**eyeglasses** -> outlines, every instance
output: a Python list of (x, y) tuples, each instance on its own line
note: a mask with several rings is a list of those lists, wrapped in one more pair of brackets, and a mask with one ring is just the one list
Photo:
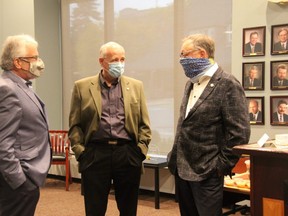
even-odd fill
[(189, 54), (193, 52), (200, 51), (200, 49), (196, 49), (198, 50), (189, 50), (184, 52), (184, 51), (181, 52), (179, 56), (181, 57), (179, 58), (184, 58), (188, 56)]
[(37, 60), (41, 58), (38, 56), (28, 56), (26, 57), (18, 57), (19, 59), (25, 61), (25, 62), (29, 62), (28, 59), (32, 59), (36, 61), (39, 61)]

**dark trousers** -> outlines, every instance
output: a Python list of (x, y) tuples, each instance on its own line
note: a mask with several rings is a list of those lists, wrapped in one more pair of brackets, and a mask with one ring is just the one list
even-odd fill
[(29, 179), (23, 184), (21, 186), (14, 190), (5, 182), (3, 178), (0, 173), (0, 216), (34, 216), (35, 211), (39, 198), (40, 194), (39, 191), (39, 187), (33, 184)]
[(179, 205), (181, 216), (222, 216), (223, 192), (223, 188), (224, 176), (220, 177), (216, 174), (205, 180), (198, 182), (187, 181), (182, 179), (176, 174), (175, 178), (177, 187)]
[(114, 187), (116, 200), (118, 209), (120, 212), (120, 216), (136, 216), (137, 212), (138, 194), (140, 181), (142, 158), (141, 160), (140, 149), (135, 145), (99, 145), (95, 144), (92, 152), (90, 149), (90, 156), (84, 155), (90, 157), (93, 153), (94, 163), (82, 172), (82, 178), (84, 197), (86, 216), (104, 216), (107, 208), (108, 197), (112, 182)]

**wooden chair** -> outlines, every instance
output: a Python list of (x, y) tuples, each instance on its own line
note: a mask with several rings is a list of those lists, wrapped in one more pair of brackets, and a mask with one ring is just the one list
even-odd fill
[(50, 130), (49, 132), (50, 136), (52, 151), (52, 165), (64, 165), (65, 167), (65, 173), (66, 191), (69, 191), (69, 184), (73, 182), (72, 181), (70, 169), (70, 143), (68, 137), (68, 131), (64, 130)]
[[(240, 211), (241, 215), (245, 215), (249, 210), (250, 212), (250, 207), (248, 206), (246, 201), (251, 199), (250, 198), (250, 194), (245, 194), (240, 192), (242, 191), (236, 189), (235, 192), (234, 192), (230, 190), (225, 191), (225, 186), (224, 189), (224, 201), (225, 205), (230, 204), (230, 209), (222, 214), (222, 216), (230, 215), (232, 214), (236, 214), (236, 212)], [(244, 174), (247, 172), (247, 168), (245, 162), (246, 161), (250, 159), (248, 155), (242, 155), (239, 160), (236, 164), (234, 168), (232, 170), (232, 174)]]
[(249, 160), (249, 156), (247, 155), (242, 155), (239, 160), (236, 164), (234, 168), (232, 169), (232, 173), (237, 174), (245, 173), (247, 170), (247, 168), (245, 162), (247, 160)]

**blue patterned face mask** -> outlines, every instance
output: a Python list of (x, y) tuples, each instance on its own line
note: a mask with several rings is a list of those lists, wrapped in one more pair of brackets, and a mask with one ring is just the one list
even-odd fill
[(117, 78), (121, 76), (124, 72), (124, 65), (125, 67), (124, 63), (118, 62), (114, 63), (109, 63), (109, 69), (108, 71), (111, 76), (115, 78)]
[(188, 78), (190, 78), (193, 83), (196, 83), (202, 75), (204, 75), (206, 69), (212, 66), (213, 61), (212, 59), (202, 58), (193, 58), (187, 57), (189, 58), (182, 58), (180, 59), (180, 63), (182, 66), (184, 70), (185, 74)]

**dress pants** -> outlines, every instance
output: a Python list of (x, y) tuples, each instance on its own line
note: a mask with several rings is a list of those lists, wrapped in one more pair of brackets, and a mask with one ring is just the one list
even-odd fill
[(176, 174), (175, 178), (176, 182), (178, 195), (179, 205), (181, 216), (222, 216), (223, 194), (223, 190), (224, 176), (219, 177), (217, 173), (205, 180), (198, 182), (187, 181), (182, 179)]
[(135, 145), (128, 144), (120, 145), (110, 145), (106, 144), (100, 145), (95, 144), (92, 152), (90, 148), (90, 154), (94, 154), (94, 162), (86, 169), (82, 173), (82, 179), (86, 216), (104, 216), (107, 208), (108, 196), (113, 182), (118, 210), (120, 211), (120, 216), (136, 216), (137, 212), (138, 194), (140, 181), (142, 160), (141, 157), (140, 148)]
[(34, 216), (35, 210), (40, 196), (39, 187), (34, 184), (28, 179), (21, 186), (14, 190), (5, 182), (1, 174), (0, 175), (0, 216)]

